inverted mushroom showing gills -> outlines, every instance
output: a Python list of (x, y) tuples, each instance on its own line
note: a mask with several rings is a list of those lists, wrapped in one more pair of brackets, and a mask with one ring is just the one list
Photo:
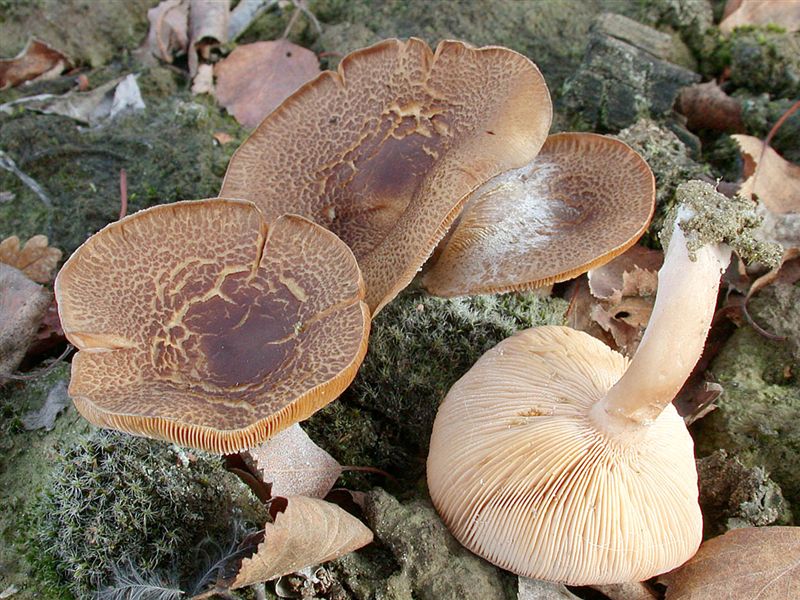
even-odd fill
[(311, 414), (338, 396), (351, 381), (365, 354), (369, 327), (368, 309), (363, 301), (364, 287), (353, 253), (334, 234), (299, 216), (285, 215), (268, 225), (252, 202), (214, 199), (157, 206), (113, 223), (89, 239), (65, 264), (55, 283), (61, 321), (67, 337), (79, 350), (73, 361), (69, 392), (82, 415), (98, 425), (219, 453), (231, 453), (257, 445), (272, 434)]
[(655, 206), (655, 181), (649, 166), (635, 151), (619, 140), (590, 133), (563, 133), (549, 136), (541, 151), (530, 164), (499, 174), (470, 195), (456, 223), (438, 249), (435, 261), (425, 272), (422, 283), (430, 293), (443, 296), (519, 291), (563, 281), (609, 261), (633, 245), (650, 223)]
[(363, 272), (367, 290), (367, 303), (375, 314), (412, 279), (457, 216), (467, 195), (495, 175), (530, 162), (544, 143), (551, 123), (552, 109), (547, 87), (537, 67), (522, 55), (501, 47), (472, 48), (461, 42), (443, 41), (433, 53), (423, 41), (413, 38), (407, 41), (387, 40), (345, 56), (336, 72), (325, 72), (301, 88), (266, 118), (232, 157), (220, 195), (252, 200), (270, 221), (285, 213), (298, 213), (333, 231), (352, 249)]
[(564, 327), (543, 327), (523, 331), (489, 350), (449, 392), (436, 417), (428, 460), (428, 484), (434, 504), (451, 531), (465, 546), (499, 566), (524, 576), (581, 585), (638, 581), (672, 569), (693, 555), (701, 541), (702, 527), (692, 440), (671, 402), (699, 359), (715, 308), (720, 276), (728, 263), (733, 242), (741, 255), (757, 247), (749, 232), (755, 224), (751, 205), (724, 198), (705, 183), (691, 182), (678, 189), (678, 197), (683, 200), (662, 267), (654, 310), (644, 338), (631, 362), (587, 334)]

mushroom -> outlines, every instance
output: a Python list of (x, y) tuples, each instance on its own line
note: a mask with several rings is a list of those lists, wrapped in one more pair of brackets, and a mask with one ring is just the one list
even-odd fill
[(611, 260), (633, 245), (650, 223), (655, 205), (655, 181), (649, 166), (635, 151), (617, 139), (589, 133), (563, 133), (550, 136), (535, 159), (527, 165), (498, 175), (471, 194), (458, 220), (438, 249), (434, 264), (427, 267), (422, 283), (430, 293), (441, 296), (489, 293), (525, 290), (566, 280)]
[(352, 249), (363, 272), (367, 290), (366, 300), (374, 315), (410, 282), (457, 216), (468, 194), (498, 173), (527, 164), (536, 156), (547, 136), (552, 116), (550, 97), (542, 75), (532, 61), (509, 49), (498, 47), (473, 48), (458, 41), (442, 41), (434, 53), (423, 41), (413, 38), (407, 41), (390, 39), (347, 55), (335, 72), (326, 71), (302, 87), (268, 115), (232, 158), (219, 195), (252, 200), (270, 221), (285, 213), (300, 214), (336, 233)]
[(692, 440), (671, 402), (699, 359), (715, 308), (720, 276), (729, 262), (733, 240), (738, 239), (740, 253), (756, 247), (749, 230), (755, 225), (752, 207), (723, 197), (706, 184), (692, 181), (678, 189), (680, 208), (659, 278), (656, 303), (646, 333), (631, 362), (587, 334), (564, 327), (531, 328), (507, 339), (486, 353), (448, 393), (435, 419), (428, 462), (428, 483), (433, 503), (457, 539), (475, 553), (519, 575), (580, 585), (639, 581), (675, 568), (694, 554), (701, 540), (702, 526)]
[(268, 225), (253, 203), (222, 198), (157, 206), (115, 222), (94, 235), (73, 254), (57, 276), (55, 288), (64, 334), (79, 350), (73, 361), (69, 391), (79, 411), (94, 424), (219, 453), (231, 453), (257, 445), (279, 430), (307, 417), (339, 395), (349, 385), (366, 352), (369, 319), (360, 272), (350, 249), (332, 233), (299, 216), (287, 215), (274, 220)]

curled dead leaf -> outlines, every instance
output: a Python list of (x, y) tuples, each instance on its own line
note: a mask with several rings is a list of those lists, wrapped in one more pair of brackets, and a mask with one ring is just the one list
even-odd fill
[(9, 237), (0, 242), (0, 262), (10, 265), (20, 270), (31, 280), (38, 283), (47, 283), (51, 281), (58, 263), (62, 256), (62, 250), (49, 246), (47, 237), (43, 235), (37, 235), (32, 237), (20, 248), (20, 239), (16, 236)]
[(10, 59), (0, 59), (0, 90), (16, 86), (24, 82), (40, 77), (57, 76), (69, 66), (69, 61), (65, 55), (45, 43), (35, 39), (31, 39), (22, 51), (16, 56)]
[(291, 43), (285, 39), (274, 41), (258, 42), (237, 47), (230, 55), (215, 66), (215, 74), (217, 78), (216, 95), (219, 103), (231, 113), (239, 123), (247, 127), (255, 127), (285, 99), (301, 86), (319, 74), (319, 63), (315, 54), (309, 50)]
[(659, 581), (667, 586), (666, 600), (707, 600), (711, 598), (727, 598), (734, 599), (757, 598), (761, 600), (783, 600), (800, 597), (800, 527), (764, 527), (736, 529), (703, 543), (695, 556), (678, 569), (660, 577)]
[(227, 41), (228, 21), (230, 10), (230, 0), (190, 0), (189, 17), (189, 25), (190, 35), (188, 59), (189, 70), (192, 77), (197, 73), (200, 62), (206, 61), (210, 58), (212, 50)]
[(237, 574), (230, 587), (235, 589), (270, 580), (299, 570), (305, 567), (329, 561), (355, 550), (371, 542), (374, 535), (363, 523), (337, 506), (321, 500), (299, 496), (284, 498), (276, 498), (272, 506), (277, 508), (273, 523), (269, 523), (265, 526), (263, 539), (252, 556), (243, 559)]
[(250, 468), (266, 483), (270, 483), (273, 496), (307, 496), (315, 498), (324, 498), (342, 472), (342, 466), (329, 454), (313, 442), (297, 423), (290, 427), (278, 433), (259, 446), (241, 453), (243, 458)]
[(188, 33), (189, 0), (165, 0), (147, 11), (147, 17), (150, 24), (146, 45), (149, 52), (158, 58), (168, 63), (172, 63), (176, 55), (186, 53), (189, 44)]

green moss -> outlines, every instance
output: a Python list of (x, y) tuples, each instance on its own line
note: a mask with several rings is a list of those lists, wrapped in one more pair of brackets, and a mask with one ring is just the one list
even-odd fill
[(60, 453), (56, 458), (44, 493), (32, 511), (29, 558), (38, 574), (52, 578), (54, 570), (62, 583), (78, 598), (84, 598), (104, 585), (113, 583), (115, 570), (130, 568), (139, 571), (150, 580), (180, 582), (187, 588), (203, 573), (203, 552), (211, 546), (227, 546), (230, 539), (241, 535), (241, 523), (256, 512), (233, 475), (226, 473), (217, 458), (198, 453), (190, 454), (174, 446), (110, 431), (96, 431)]
[(705, 67), (707, 74), (718, 74), (729, 67), (731, 83), (752, 93), (768, 93), (774, 98), (794, 98), (800, 93), (800, 35), (778, 31), (771, 27), (739, 27), (728, 37), (718, 37), (716, 46), (710, 54)]
[(652, 169), (656, 180), (656, 212), (648, 234), (648, 240), (652, 245), (656, 245), (656, 234), (662, 227), (666, 213), (673, 204), (675, 191), (679, 185), (687, 180), (702, 176), (707, 169), (691, 159), (688, 149), (674, 133), (650, 119), (643, 119), (621, 131), (616, 137), (629, 145), (641, 155)]
[[(51, 210), (27, 187), (11, 173), (0, 169), (0, 189), (14, 193), (14, 200), (0, 204), (0, 237), (14, 234), (24, 238), (40, 233), (48, 235), (50, 243), (70, 253), (91, 234), (118, 218), (120, 207), (120, 169), (126, 169), (128, 186), (128, 214), (155, 204), (216, 196), (229, 159), (237, 144), (218, 145), (212, 137), (216, 131), (228, 131), (240, 142), (245, 132), (207, 98), (191, 98), (185, 92), (167, 100), (154, 95), (145, 97), (147, 110), (123, 115), (100, 128), (85, 128), (65, 117), (37, 114), (21, 110), (10, 117), (0, 117), (0, 147), (14, 160), (18, 167), (42, 186), (54, 205)], [(168, 83), (153, 70), (148, 85), (163, 92)]]
[(51, 578), (46, 582), (31, 583), (28, 564), (24, 559), (27, 532), (30, 524), (27, 515), (44, 486), (57, 452), (56, 446), (72, 443), (91, 428), (71, 406), (56, 419), (54, 430), (47, 432), (42, 430), (29, 432), (22, 429), (20, 419), (26, 412), (40, 408), (51, 389), (69, 378), (69, 365), (63, 364), (44, 376), (27, 382), (13, 381), (0, 388), (0, 476), (0, 586), (1, 590), (13, 585), (20, 589), (19, 600), (33, 598), (32, 592), (37, 591), (41, 598), (65, 598), (63, 588)]
[[(796, 521), (800, 516), (800, 474), (797, 467), (800, 462), (800, 429), (797, 418), (800, 407), (800, 382), (798, 378), (798, 364), (787, 343), (765, 339), (748, 326), (736, 331), (712, 365), (711, 371), (725, 390), (717, 402), (718, 408), (696, 424), (694, 430), (699, 455), (706, 455), (722, 447), (751, 467), (763, 466), (780, 486), (793, 511)], [(769, 299), (755, 298), (751, 303), (751, 310), (758, 320), (764, 317), (762, 310), (769, 304)]]
[(147, 9), (156, 4), (157, 0), (131, 0), (124, 2), (99, 2), (91, 0), (7, 0), (8, 10), (0, 10), (0, 57), (12, 56), (21, 50), (30, 36), (46, 41), (67, 55), (73, 64), (97, 67), (119, 57), (125, 49), (133, 49), (140, 45), (147, 33)]
[(431, 429), (438, 406), (453, 383), (465, 373), (483, 353), (518, 330), (539, 325), (563, 323), (566, 302), (560, 299), (542, 298), (532, 293), (443, 299), (428, 296), (410, 289), (386, 306), (373, 322), (368, 354), (354, 382), (341, 398), (307, 421), (308, 434), (343, 463), (368, 465), (385, 469), (406, 482), (415, 482), (423, 472)]
[[(523, 53), (536, 63), (545, 75), (552, 94), (557, 97), (562, 83), (578, 65), (583, 54), (590, 25), (595, 16), (607, 10), (618, 12), (634, 12), (635, 6), (613, 0), (552, 0), (545, 2), (533, 0), (502, 0), (467, 2), (456, 0), (438, 0), (434, 11), (429, 0), (391, 0), (383, 2), (372, 2), (368, 0), (312, 0), (308, 5), (319, 19), (329, 25), (344, 23), (356, 23), (369, 29), (379, 38), (417, 36), (433, 44), (442, 39), (460, 39), (476, 45), (502, 45)], [(341, 52), (342, 47), (326, 46), (324, 50)]]

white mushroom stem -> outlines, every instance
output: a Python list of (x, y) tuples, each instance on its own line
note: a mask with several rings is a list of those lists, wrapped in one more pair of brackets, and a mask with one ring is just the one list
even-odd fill
[(691, 210), (683, 206), (679, 211), (663, 265), (658, 274), (658, 288), (654, 308), (643, 339), (627, 370), (597, 406), (595, 416), (609, 427), (624, 426), (626, 422), (645, 425), (653, 422), (672, 401), (691, 373), (701, 355), (715, 310), (721, 275), (728, 266), (731, 256), (731, 248), (725, 244), (708, 244), (695, 251), (695, 260), (690, 259), (685, 236), (678, 223), (692, 217)]

